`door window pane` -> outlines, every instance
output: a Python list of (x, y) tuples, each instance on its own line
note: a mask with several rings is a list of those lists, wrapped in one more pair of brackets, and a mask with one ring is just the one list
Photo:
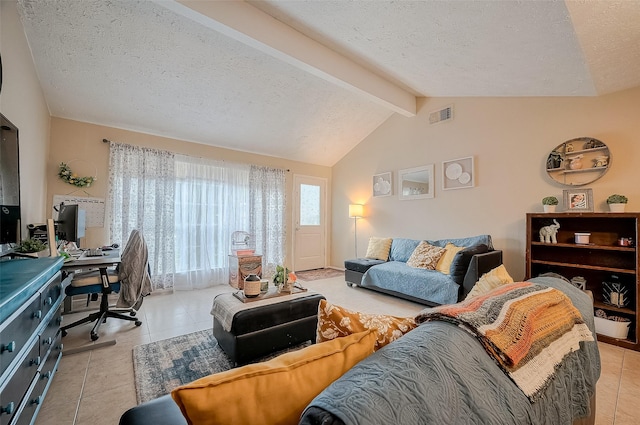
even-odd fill
[(300, 187), (300, 225), (305, 226), (320, 225), (320, 186), (301, 184)]

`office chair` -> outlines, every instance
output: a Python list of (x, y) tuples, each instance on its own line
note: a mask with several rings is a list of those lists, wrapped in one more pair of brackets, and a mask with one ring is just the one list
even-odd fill
[[(134, 322), (137, 327), (143, 323), (135, 316), (141, 305), (143, 297), (151, 293), (147, 246), (141, 233), (137, 230), (133, 230), (121, 255), (121, 261), (115, 269), (104, 267), (84, 273), (77, 274), (65, 291), (67, 296), (90, 294), (101, 294), (100, 309), (77, 321), (61, 328), (62, 336), (66, 336), (67, 330), (85, 323), (96, 322), (91, 331), (90, 337), (93, 342), (99, 338), (98, 332), (101, 324), (106, 322), (107, 318), (115, 318)], [(119, 293), (119, 298), (115, 308), (109, 306), (108, 297), (112, 292)]]

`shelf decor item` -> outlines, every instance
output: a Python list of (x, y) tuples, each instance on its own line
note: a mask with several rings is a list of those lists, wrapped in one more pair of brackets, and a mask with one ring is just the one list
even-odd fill
[(593, 212), (593, 194), (592, 189), (565, 189), (563, 192), (564, 204), (566, 212)]
[(560, 225), (556, 219), (553, 219), (553, 224), (548, 225), (540, 228), (539, 235), (540, 242), (545, 243), (557, 243), (557, 235)]
[(556, 207), (559, 203), (558, 199), (554, 196), (547, 196), (542, 199), (542, 201), (544, 212), (555, 212), (556, 208)]
[(628, 199), (626, 196), (618, 194), (613, 194), (608, 197), (606, 201), (608, 205), (611, 212), (624, 212)]
[(603, 292), (603, 298), (605, 303), (619, 308), (623, 308), (628, 306), (630, 301), (628, 290), (624, 284), (620, 282), (618, 276), (614, 275), (611, 275), (610, 281), (602, 282)]

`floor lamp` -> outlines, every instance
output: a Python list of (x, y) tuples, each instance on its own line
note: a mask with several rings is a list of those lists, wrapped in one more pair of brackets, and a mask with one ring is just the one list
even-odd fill
[(349, 204), (349, 217), (354, 219), (354, 231), (355, 253), (355, 257), (358, 258), (357, 251), (357, 222), (358, 218), (363, 218), (363, 204)]

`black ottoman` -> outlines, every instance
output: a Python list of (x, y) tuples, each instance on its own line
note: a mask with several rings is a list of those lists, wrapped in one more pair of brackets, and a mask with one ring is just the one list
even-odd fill
[[(312, 292), (290, 296), (284, 296), (263, 301), (253, 301), (245, 305), (232, 294), (220, 294), (214, 300), (214, 305), (212, 309), (213, 321), (213, 334), (220, 346), (236, 365), (246, 364), (252, 360), (306, 341), (311, 341), (315, 344), (319, 301), (326, 298), (319, 293)], [(232, 315), (230, 329), (228, 327), (229, 315)], [(243, 308), (239, 311), (233, 312), (236, 308)]]
[(367, 270), (373, 266), (379, 264), (387, 262), (385, 261), (376, 259), (364, 258), (358, 258), (356, 259), (345, 260), (345, 280), (348, 286), (352, 286), (354, 284), (359, 286), (363, 275)]

